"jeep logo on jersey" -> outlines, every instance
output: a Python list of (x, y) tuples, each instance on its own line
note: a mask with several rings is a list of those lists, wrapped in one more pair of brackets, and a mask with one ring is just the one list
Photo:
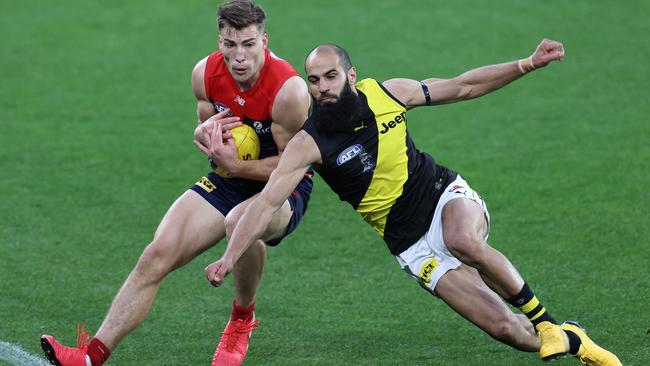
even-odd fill
[(396, 126), (401, 123), (406, 121), (406, 112), (402, 112), (402, 113), (398, 115), (392, 120), (387, 123), (382, 123), (382, 127), (383, 129), (379, 133), (384, 134), (388, 132), (388, 131)]
[(358, 144), (349, 147), (342, 152), (341, 152), (337, 158), (337, 165), (340, 166), (342, 165), (351, 159), (362, 153), (364, 149), (363, 149), (362, 145)]
[[(216, 112), (219, 113), (223, 112), (229, 108), (225, 105), (219, 102), (213, 102), (213, 106)], [(231, 117), (232, 115), (232, 111), (230, 110), (227, 116), (227, 117)]]

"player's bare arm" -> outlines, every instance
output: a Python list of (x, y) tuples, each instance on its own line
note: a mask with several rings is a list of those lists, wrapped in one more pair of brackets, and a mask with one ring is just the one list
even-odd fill
[(208, 57), (206, 57), (197, 63), (192, 71), (192, 75), (191, 82), (193, 91), (197, 100), (197, 109), (198, 125), (217, 113), (207, 96), (204, 81), (204, 75)]
[[(409, 108), (426, 105), (437, 105), (457, 102), (476, 98), (501, 88), (531, 71), (544, 67), (553, 61), (560, 60), (564, 57), (564, 48), (560, 42), (544, 39), (538, 46), (533, 54), (527, 58), (521, 60), (485, 66), (468, 71), (452, 79), (430, 78), (422, 81), (400, 78), (387, 80), (383, 84), (386, 89)], [(428, 101), (421, 83), (425, 85), (429, 95)]]
[(263, 237), (272, 219), (274, 213), (280, 208), (302, 179), (311, 165), (321, 163), (320, 151), (315, 142), (308, 133), (301, 131), (292, 138), (286, 147), (285, 152), (279, 160), (277, 168), (272, 173), (266, 186), (257, 198), (250, 203), (231, 236), (226, 250), (221, 259), (205, 267), (205, 276), (211, 284), (216, 287), (221, 285), (226, 275), (232, 271), (234, 265), (241, 256), (256, 239)]
[(229, 139), (232, 135), (227, 131), (242, 124), (238, 117), (227, 117), (228, 111), (217, 113), (208, 97), (206, 93), (204, 81), (204, 75), (207, 59), (207, 57), (198, 62), (193, 69), (191, 81), (193, 91), (197, 100), (197, 109), (198, 125), (194, 132), (194, 143), (198, 146), (201, 144), (205, 145), (205, 134), (203, 130), (207, 128), (211, 129), (216, 124), (221, 125), (224, 139)]
[(288, 79), (278, 93), (275, 100), (272, 111), (273, 123), (271, 127), (274, 140), (278, 148), (279, 156), (281, 155), (288, 143), (301, 129), (307, 119), (311, 101), (306, 84), (300, 76), (295, 76)]

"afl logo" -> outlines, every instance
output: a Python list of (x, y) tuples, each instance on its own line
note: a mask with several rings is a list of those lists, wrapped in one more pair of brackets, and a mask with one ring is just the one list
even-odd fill
[(256, 120), (253, 124), (253, 127), (257, 130), (261, 130), (263, 127), (261, 122), (257, 121)]
[(363, 149), (362, 145), (358, 144), (349, 147), (339, 154), (338, 158), (337, 159), (337, 165), (340, 166), (342, 165), (351, 159), (362, 153), (364, 149)]

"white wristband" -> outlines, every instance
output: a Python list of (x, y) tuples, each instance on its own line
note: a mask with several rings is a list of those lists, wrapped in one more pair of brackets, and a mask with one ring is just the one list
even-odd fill
[(532, 56), (528, 56), (530, 57), (524, 59), (520, 59), (518, 62), (518, 67), (522, 74), (525, 74), (534, 70), (535, 70), (535, 67), (532, 60)]

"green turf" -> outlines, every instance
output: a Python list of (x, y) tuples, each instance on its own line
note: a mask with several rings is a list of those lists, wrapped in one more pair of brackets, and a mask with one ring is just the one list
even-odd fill
[[(473, 67), (526, 57), (544, 36), (565, 42), (566, 59), (489, 96), (467, 103), (412, 111), (409, 127), (418, 146), (465, 176), (487, 201), (493, 220), (491, 242), (511, 259), (557, 319), (578, 319), (600, 343), (616, 352), (626, 366), (650, 363), (649, 268), (650, 105), (647, 94), (650, 47), (648, 42), (650, 3), (640, 0), (611, 3), (582, 0), (536, 2), (508, 1), (331, 1), (325, 2), (261, 1), (269, 15), (270, 48), (300, 69), (307, 51), (320, 42), (337, 42), (348, 49), (361, 77), (451, 77)], [(23, 0), (3, 2), (0, 93), (0, 340), (19, 344), (27, 351), (39, 355), (38, 337), (46, 331), (74, 344), (77, 320), (96, 330), (111, 301), (170, 203), (206, 170), (205, 160), (191, 142), (196, 110), (188, 76), (195, 62), (216, 48), (215, 2)], [(318, 179), (310, 208), (298, 231), (270, 252), (256, 312), (263, 325), (251, 340), (248, 365), (525, 365), (538, 363), (536, 354), (519, 353), (490, 339), (424, 291), (402, 273), (381, 240)], [(222, 253), (222, 244), (168, 277), (145, 324), (125, 340), (110, 360), (112, 365), (206, 365), (229, 313), (233, 281), (216, 291), (203, 280), (202, 268)], [(578, 361), (566, 358), (556, 365), (576, 365)]]

